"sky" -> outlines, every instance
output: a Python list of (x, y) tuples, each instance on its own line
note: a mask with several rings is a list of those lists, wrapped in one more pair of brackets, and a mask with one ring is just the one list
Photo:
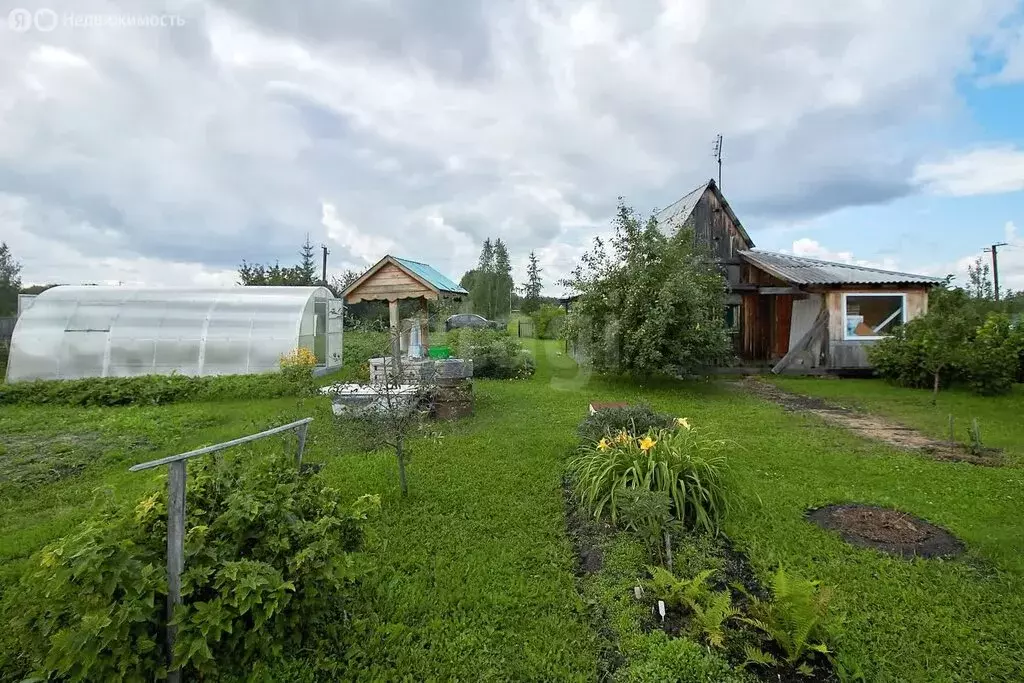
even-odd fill
[(505, 240), (521, 283), (529, 251), (536, 251), (550, 295), (597, 235), (607, 234), (618, 196), (646, 216), (718, 174), (711, 144), (723, 135), (722, 189), (758, 248), (926, 274), (958, 275), (993, 242), (1008, 242), (999, 252), (1001, 285), (1024, 290), (1024, 2), (1008, 0), (848, 0), (840, 4), (815, 0), (637, 0), (625, 1), (455, 0), (227, 0), (209, 1), (0, 0), (0, 235), (22, 264), (23, 283), (109, 283), (212, 286), (233, 284), (240, 261), (294, 263), (305, 236), (331, 249), (329, 271), (363, 270), (387, 253), (430, 263), (455, 280), (474, 265), (486, 236)]

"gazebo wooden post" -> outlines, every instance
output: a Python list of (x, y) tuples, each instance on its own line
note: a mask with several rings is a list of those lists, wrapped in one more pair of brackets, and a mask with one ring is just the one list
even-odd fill
[(400, 337), (401, 333), (399, 315), (399, 305), (397, 299), (389, 299), (389, 307), (390, 329), (391, 335), (391, 349), (393, 361), (395, 365), (396, 372), (400, 363)]

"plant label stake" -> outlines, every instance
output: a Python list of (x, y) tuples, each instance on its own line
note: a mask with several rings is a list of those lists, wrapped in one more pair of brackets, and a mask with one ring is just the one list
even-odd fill
[(634, 587), (633, 591), (636, 599), (641, 600), (643, 595), (643, 591), (642, 587), (638, 585)]
[(250, 435), (176, 455), (132, 466), (128, 471), (135, 472), (169, 464), (168, 487), (167, 562), (168, 588), (167, 603), (168, 622), (166, 630), (166, 639), (168, 654), (168, 683), (181, 683), (181, 669), (172, 668), (177, 631), (177, 627), (171, 624), (177, 607), (182, 604), (181, 587), (181, 578), (184, 568), (184, 547), (186, 500), (186, 472), (187, 460), (193, 457), (223, 450), (230, 447), (294, 429), (298, 437), (298, 448), (296, 456), (296, 464), (300, 471), (308, 424), (313, 421), (311, 417)]
[(664, 622), (666, 614), (666, 609), (665, 604), (663, 600), (658, 600), (657, 607), (658, 612), (661, 618), (662, 622)]

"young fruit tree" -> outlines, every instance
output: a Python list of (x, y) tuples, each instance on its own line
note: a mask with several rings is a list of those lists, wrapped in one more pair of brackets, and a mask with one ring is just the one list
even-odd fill
[[(371, 369), (370, 383), (361, 390), (366, 401), (358, 407), (346, 409), (339, 414), (338, 427), (344, 438), (353, 438), (370, 449), (386, 448), (394, 453), (397, 464), (400, 488), (403, 496), (409, 495), (406, 468), (409, 456), (408, 443), (413, 435), (422, 431), (424, 420), (432, 413), (437, 386), (433, 363), (411, 364), (399, 354), (398, 332), (391, 330), (378, 347), (375, 356), (384, 361), (381, 367)], [(346, 390), (342, 385), (335, 390), (335, 401)]]
[(692, 231), (684, 229), (669, 237), (661, 233), (653, 216), (644, 223), (635, 211), (620, 201), (613, 223), (614, 235), (607, 242), (597, 237), (591, 251), (583, 255), (581, 262), (562, 284), (578, 294), (566, 323), (565, 334), (599, 371), (641, 374), (679, 374), (727, 360), (731, 353), (724, 317), (726, 282), (707, 254), (696, 248)]

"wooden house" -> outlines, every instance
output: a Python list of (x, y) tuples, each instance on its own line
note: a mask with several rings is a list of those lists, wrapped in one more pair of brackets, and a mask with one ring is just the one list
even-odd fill
[(735, 288), (742, 298), (741, 343), (740, 357), (749, 362), (774, 362), (773, 371), (808, 371), (817, 369), (840, 371), (870, 368), (866, 349), (906, 322), (927, 312), (929, 289), (942, 281), (938, 278), (776, 253), (750, 250), (739, 253), (743, 263), (740, 284)]
[(754, 244), (714, 180), (710, 179), (655, 215), (661, 230), (667, 234), (673, 234), (681, 229), (693, 230), (695, 242), (710, 254), (729, 283), (731, 291), (727, 299), (726, 319), (736, 329), (740, 320), (740, 307), (743, 301), (733, 287), (741, 282), (742, 262), (738, 252), (752, 249)]
[(937, 278), (756, 250), (751, 239), (714, 181), (710, 180), (655, 215), (661, 229), (669, 234), (685, 228), (693, 231), (695, 241), (709, 252), (728, 282), (725, 317), (735, 336), (735, 352), (744, 365), (764, 366), (770, 363), (774, 372), (837, 372), (870, 368), (866, 348), (911, 319), (927, 312), (928, 290), (942, 281)]

